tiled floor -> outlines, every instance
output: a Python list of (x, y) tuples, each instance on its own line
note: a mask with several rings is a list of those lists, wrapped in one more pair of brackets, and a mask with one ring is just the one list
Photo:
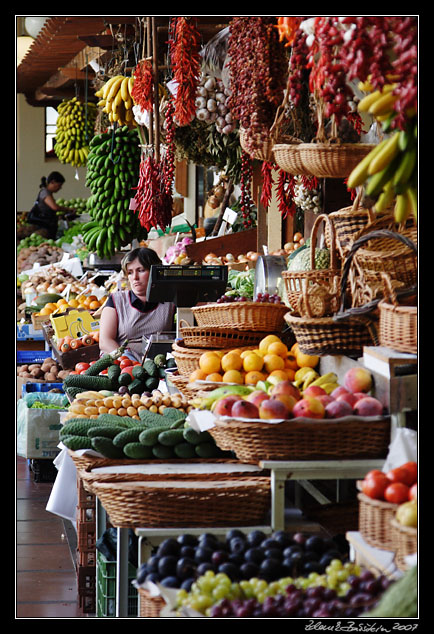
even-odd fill
[(45, 510), (47, 501), (50, 495), (53, 484), (49, 482), (36, 482), (26, 460), (17, 457), (16, 486), (16, 618), (87, 618), (92, 615), (84, 614), (80, 608), (78, 598), (76, 573), (74, 565), (74, 553), (68, 542), (67, 535), (69, 530), (65, 525), (63, 519)]

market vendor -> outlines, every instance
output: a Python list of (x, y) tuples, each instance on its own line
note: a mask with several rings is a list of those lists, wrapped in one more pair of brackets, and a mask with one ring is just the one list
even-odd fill
[(107, 300), (101, 313), (99, 342), (101, 353), (113, 352), (128, 339), (128, 347), (126, 354), (139, 361), (143, 359), (143, 344), (142, 339), (144, 335), (149, 336), (158, 332), (166, 332), (174, 330), (175, 305), (170, 302), (156, 303), (147, 302), (146, 296), (151, 265), (161, 265), (161, 260), (154, 250), (140, 246), (128, 253), (122, 260), (121, 268), (128, 281), (128, 289), (113, 292)]
[(42, 177), (40, 185), (40, 190), (34, 205), (27, 218), (28, 224), (33, 225), (37, 227), (36, 231), (48, 239), (55, 239), (58, 227), (58, 220), (57, 211), (65, 212), (67, 218), (73, 218), (76, 212), (70, 208), (58, 205), (54, 199), (53, 194), (59, 191), (65, 181), (63, 175), (55, 171), (49, 174), (48, 177)]

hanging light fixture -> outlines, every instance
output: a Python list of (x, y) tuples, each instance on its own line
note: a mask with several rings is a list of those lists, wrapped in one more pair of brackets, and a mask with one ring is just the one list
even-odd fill
[(49, 18), (48, 16), (26, 16), (24, 22), (26, 31), (31, 37), (36, 38), (40, 31), (43, 27), (45, 23)]

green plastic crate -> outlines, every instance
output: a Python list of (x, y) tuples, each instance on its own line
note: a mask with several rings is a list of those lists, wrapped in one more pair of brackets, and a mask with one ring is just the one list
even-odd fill
[[(108, 561), (102, 553), (97, 550), (97, 574), (96, 593), (97, 617), (106, 617), (110, 618), (116, 616), (116, 561)], [(136, 578), (137, 570), (130, 562), (128, 565), (128, 578), (129, 582), (128, 589), (128, 617), (138, 617), (138, 596), (137, 589), (130, 583)]]

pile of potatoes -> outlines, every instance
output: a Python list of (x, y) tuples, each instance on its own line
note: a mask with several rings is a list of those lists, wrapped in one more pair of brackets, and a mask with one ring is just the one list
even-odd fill
[(17, 376), (25, 379), (49, 382), (52, 383), (63, 382), (63, 379), (73, 370), (63, 370), (61, 366), (52, 358), (47, 358), (41, 363), (23, 364), (17, 367)]
[(63, 250), (56, 246), (45, 243), (38, 246), (32, 246), (21, 249), (17, 257), (17, 269), (18, 273), (32, 268), (35, 262), (39, 263), (41, 266), (50, 264), (61, 260), (64, 254)]

